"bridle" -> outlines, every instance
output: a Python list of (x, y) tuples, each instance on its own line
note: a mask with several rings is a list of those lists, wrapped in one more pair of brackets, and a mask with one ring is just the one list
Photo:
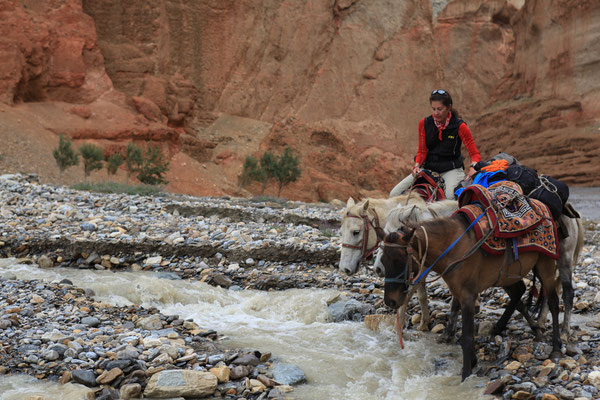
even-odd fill
[(346, 217), (362, 219), (363, 221), (364, 234), (362, 240), (362, 244), (357, 245), (346, 243), (342, 243), (342, 247), (346, 248), (359, 249), (362, 253), (362, 257), (366, 260), (372, 258), (373, 254), (380, 244), (381, 240), (377, 238), (374, 247), (368, 248), (369, 238), (369, 234), (370, 228), (380, 228), (379, 219), (375, 210), (369, 209), (373, 211), (374, 216), (372, 220), (366, 215), (358, 216), (356, 215), (346, 214)]
[[(428, 250), (428, 244), (429, 242), (427, 232), (425, 227), (421, 226), (425, 239), (425, 247), (424, 252), (421, 246), (421, 241), (417, 239), (418, 247), (418, 259), (413, 253), (413, 249), (410, 243), (406, 244), (402, 244), (386, 242), (382, 243), (383, 247), (390, 247), (406, 249), (407, 255), (404, 268), (395, 278), (385, 278), (384, 283), (397, 283), (405, 286), (404, 293), (408, 292), (411, 286), (413, 286), (417, 283), (416, 278), (424, 268), (424, 265)], [(420, 267), (416, 275), (412, 268), (412, 264), (413, 258)]]
[(411, 274), (412, 270), (413, 250), (410, 245), (402, 245), (395, 243), (390, 243), (384, 242), (383, 245), (385, 247), (392, 247), (406, 249), (407, 255), (405, 265), (403, 269), (396, 277), (390, 278), (385, 278), (384, 281), (386, 283), (394, 283), (404, 285), (405, 289), (404, 292), (407, 292), (412, 283), (412, 279)]

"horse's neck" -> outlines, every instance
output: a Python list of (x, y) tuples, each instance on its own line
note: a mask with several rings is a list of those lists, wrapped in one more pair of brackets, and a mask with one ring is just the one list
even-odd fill
[[(428, 251), (428, 259), (435, 260), (465, 231), (466, 227), (462, 224), (458, 218), (454, 217), (443, 218), (427, 221), (420, 224), (415, 233), (422, 245), (427, 243)], [(441, 269), (444, 262), (435, 265)]]
[(438, 215), (439, 216), (449, 216), (453, 213), (458, 209), (458, 202), (453, 200), (444, 200), (428, 204), (427, 209), (432, 216)]
[(393, 209), (397, 204), (393, 199), (386, 199), (381, 201), (370, 203), (371, 207), (370, 208), (376, 213), (380, 223), (382, 227), (386, 225), (387, 218), (389, 211)]

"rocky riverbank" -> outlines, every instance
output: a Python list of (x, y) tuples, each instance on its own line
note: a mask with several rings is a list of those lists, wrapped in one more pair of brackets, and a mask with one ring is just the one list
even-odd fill
[[(153, 271), (171, 279), (197, 280), (235, 290), (279, 290), (291, 288), (337, 288), (340, 296), (331, 299), (330, 311), (333, 322), (347, 319), (362, 320), (366, 314), (384, 315), (367, 320), (385, 319), (390, 312), (382, 303), (382, 282), (366, 271), (351, 277), (339, 274), (336, 268), (340, 247), (338, 229), (342, 204), (317, 204), (176, 196), (152, 197), (98, 194), (36, 184), (35, 177), (13, 175), (0, 177), (0, 254), (45, 268), (69, 268), (120, 271)], [(18, 281), (13, 275), (1, 277), (0, 341), (0, 373), (27, 373), (42, 379), (79, 382), (92, 388), (96, 398), (133, 398), (144, 390), (147, 397), (160, 396), (155, 384), (173, 379), (200, 382), (207, 395), (253, 398), (285, 398), (291, 384), (302, 381), (302, 372), (286, 364), (279, 369), (292, 374), (282, 375), (268, 355), (248, 350), (228, 349), (220, 344), (219, 333), (175, 316), (161, 315), (157, 310), (138, 307), (116, 307), (93, 301), (92, 294), (65, 282)], [(482, 297), (482, 311), (477, 318), (481, 334), (478, 339), (479, 374), (490, 377), (489, 392), (507, 398), (567, 399), (600, 397), (600, 323), (599, 224), (586, 220), (586, 244), (575, 274), (576, 296), (572, 338), (564, 347), (565, 358), (555, 365), (548, 358), (546, 342), (536, 343), (520, 316), (513, 318), (504, 337), (490, 338), (484, 335), (486, 328), (495, 321), (507, 299), (503, 290), (489, 290)], [(437, 281), (429, 289), (434, 320), (429, 328), (435, 333), (446, 323), (449, 294), (446, 286)], [(414, 309), (408, 330), (409, 336), (420, 336), (411, 326), (418, 322), (418, 309)], [(182, 397), (187, 391), (169, 395)]]

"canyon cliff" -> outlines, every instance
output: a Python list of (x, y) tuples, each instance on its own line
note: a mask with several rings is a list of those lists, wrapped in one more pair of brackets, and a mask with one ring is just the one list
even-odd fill
[[(417, 147), (417, 122), (431, 111), (427, 100), (432, 89), (444, 88), (452, 94), (455, 105), (471, 129), (484, 159), (502, 151), (513, 154), (523, 163), (570, 184), (598, 185), (600, 172), (600, 3), (594, 0), (416, 0), (373, 2), (357, 0), (319, 0), (303, 2), (280, 0), (200, 0), (184, 2), (176, 0), (105, 0), (3, 0), (0, 4), (0, 131), (5, 147), (0, 152), (0, 165), (7, 172), (37, 172), (43, 181), (58, 182), (58, 171), (51, 154), (61, 133), (72, 138), (76, 146), (88, 141), (101, 145), (107, 153), (122, 151), (130, 141), (159, 143), (170, 162), (167, 191), (200, 195), (237, 195), (237, 178), (247, 155), (259, 156), (267, 149), (279, 154), (289, 145), (301, 159), (302, 177), (282, 190), (282, 197), (308, 201), (384, 196), (409, 171)], [(83, 180), (78, 167), (66, 171), (65, 183)], [(257, 193), (260, 188), (251, 186), (241, 194)], [(125, 181), (124, 170), (117, 177)], [(277, 193), (270, 186), (266, 194)]]

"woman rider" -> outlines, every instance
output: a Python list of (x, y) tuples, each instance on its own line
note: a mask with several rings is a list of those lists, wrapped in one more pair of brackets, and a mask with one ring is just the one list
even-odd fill
[(470, 168), (468, 176), (475, 174), (474, 166), (481, 158), (468, 127), (460, 117), (457, 111), (452, 108), (452, 98), (448, 92), (442, 89), (433, 91), (429, 99), (433, 114), (422, 119), (419, 124), (419, 144), (412, 173), (395, 186), (390, 193), (390, 197), (397, 196), (410, 188), (421, 168), (427, 169), (439, 173), (445, 182), (445, 195), (447, 199), (454, 199), (454, 189), (465, 177), (463, 162), (464, 158), (461, 154), (461, 142), (465, 145), (470, 157)]

